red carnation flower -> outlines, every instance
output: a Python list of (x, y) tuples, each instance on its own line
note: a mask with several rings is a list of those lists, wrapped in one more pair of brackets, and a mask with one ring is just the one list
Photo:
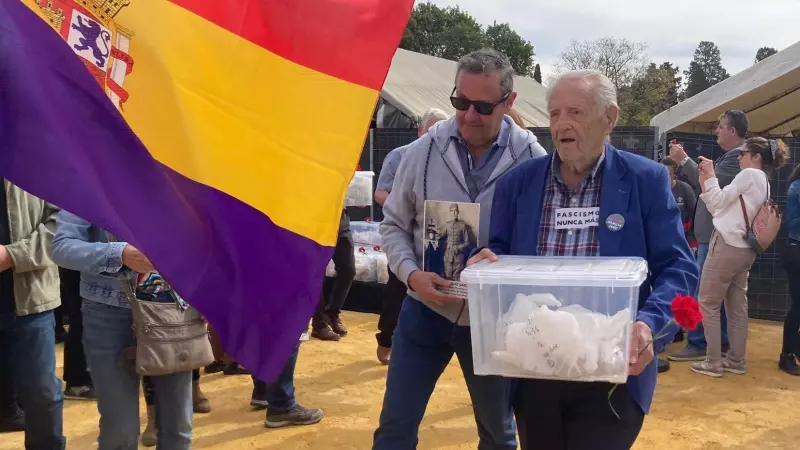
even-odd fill
[(697, 301), (692, 297), (678, 294), (673, 300), (671, 306), (671, 311), (673, 312), (674, 320), (679, 326), (689, 331), (695, 330), (702, 322), (703, 316)]

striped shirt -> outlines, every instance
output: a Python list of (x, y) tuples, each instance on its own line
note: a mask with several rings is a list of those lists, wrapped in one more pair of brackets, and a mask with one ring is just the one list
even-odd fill
[(556, 211), (560, 209), (573, 208), (592, 208), (600, 206), (602, 179), (602, 169), (605, 158), (604, 152), (596, 164), (581, 181), (577, 191), (570, 188), (561, 176), (561, 162), (557, 152), (553, 152), (551, 167), (544, 193), (543, 207), (539, 233), (537, 252), (539, 256), (599, 256), (598, 226), (592, 226), (584, 228), (562, 229), (556, 229)]

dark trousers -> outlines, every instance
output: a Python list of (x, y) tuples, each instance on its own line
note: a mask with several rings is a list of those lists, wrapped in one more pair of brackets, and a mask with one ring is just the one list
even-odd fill
[(379, 346), (391, 348), (392, 344), (392, 339), (399, 317), (403, 302), (407, 294), (407, 287), (393, 272), (389, 271), (389, 279), (384, 289), (384, 293), (381, 311), (378, 324), (379, 333), (375, 334)]
[(81, 310), (82, 300), (80, 293), (80, 272), (59, 268), (60, 282), (60, 291), (62, 302), (62, 307), (67, 315), (69, 322), (69, 330), (64, 345), (64, 362), (63, 377), (67, 388), (75, 386), (92, 386), (92, 381), (88, 369), (83, 344), (83, 319)]
[(786, 245), (783, 252), (783, 262), (788, 281), (792, 305), (785, 319), (782, 350), (782, 353), (791, 354), (800, 357), (800, 241), (789, 240)]
[[(474, 372), (470, 328), (456, 325), (415, 299), (410, 298), (403, 302), (389, 365), (379, 428), (375, 432), (372, 450), (404, 450), (417, 448), (419, 427), (437, 382), (455, 354), (458, 358), (470, 397), (479, 437), (478, 450), (517, 450), (516, 431), (511, 403), (515, 380), (496, 376), (476, 376)], [(547, 446), (538, 448), (550, 450)]]
[(0, 420), (12, 417), (18, 412), (19, 402), (14, 387), (14, 380), (11, 374), (11, 369), (7, 361), (0, 361)]
[(278, 413), (290, 411), (296, 406), (294, 379), (296, 365), (299, 353), (300, 344), (298, 343), (279, 376), (273, 383), (267, 383), (256, 378), (252, 377), (254, 385), (254, 390), (259, 393), (265, 393), (266, 398), (269, 410)]
[[(626, 450), (632, 447), (643, 425), (644, 413), (631, 397), (625, 385), (618, 385), (611, 398), (612, 410), (609, 404), (608, 394), (613, 385), (606, 383), (589, 383), (542, 380), (519, 380), (515, 396), (514, 407), (520, 438), (521, 450)], [(619, 420), (614, 414), (614, 410), (619, 416)]]
[(333, 256), (333, 260), (337, 276), (333, 281), (333, 285), (327, 298), (323, 292), (320, 297), (320, 302), (313, 319), (313, 327), (323, 327), (327, 324), (330, 317), (338, 317), (346, 299), (355, 276), (355, 263), (354, 246), (349, 218), (343, 210), (341, 218), (338, 237)]
[(61, 382), (55, 375), (55, 320), (52, 310), (20, 317), (13, 312), (0, 314), (0, 370), (13, 380), (13, 388), (26, 415), (25, 448), (29, 450), (63, 450), (67, 442), (63, 434), (63, 395), (61, 389)]

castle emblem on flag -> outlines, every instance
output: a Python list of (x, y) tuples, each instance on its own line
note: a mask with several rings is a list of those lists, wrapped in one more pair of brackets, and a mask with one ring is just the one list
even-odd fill
[(125, 78), (133, 71), (133, 59), (128, 53), (134, 33), (116, 22), (115, 18), (119, 12), (130, 4), (131, 0), (35, 0), (48, 23), (61, 35), (103, 88), (114, 104), (121, 109), (124, 103), (128, 100), (129, 94), (123, 87)]

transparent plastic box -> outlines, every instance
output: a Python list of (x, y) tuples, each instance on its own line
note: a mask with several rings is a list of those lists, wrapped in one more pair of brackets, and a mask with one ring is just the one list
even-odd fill
[(588, 258), (501, 256), (497, 262), (484, 261), (464, 269), (460, 278), (467, 286), (475, 374), (573, 381), (625, 383), (628, 375), (631, 328), (636, 316), (640, 287), (647, 277), (648, 269), (646, 261), (640, 258)]
[[(388, 267), (388, 260), (385, 253), (372, 247), (358, 246), (358, 243), (354, 249), (355, 257), (355, 267), (356, 271), (354, 279), (355, 281), (386, 284), (389, 278)], [(335, 278), (337, 275), (334, 262), (330, 260), (326, 267), (325, 277)]]
[(373, 184), (374, 172), (370, 171), (356, 171), (350, 183), (346, 192), (345, 202), (345, 206), (352, 207), (367, 207), (373, 205)]
[(358, 246), (360, 244), (364, 245), (377, 246), (381, 246), (381, 237), (379, 231), (379, 223), (360, 221), (354, 221), (349, 223), (352, 234), (354, 243)]

